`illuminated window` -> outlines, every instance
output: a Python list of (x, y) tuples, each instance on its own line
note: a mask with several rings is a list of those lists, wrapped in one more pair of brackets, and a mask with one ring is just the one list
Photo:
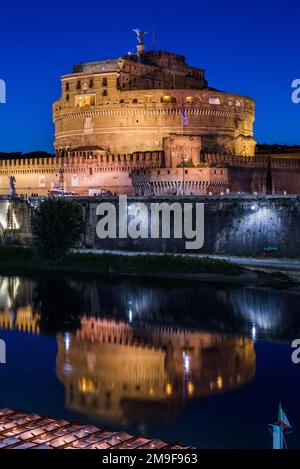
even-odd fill
[(145, 101), (147, 104), (151, 104), (152, 102), (152, 96), (145, 96)]
[(172, 394), (172, 386), (169, 382), (166, 386), (166, 387), (165, 391), (167, 396), (171, 396)]
[(186, 97), (186, 101), (188, 104), (192, 104), (194, 100), (195, 99), (191, 96), (187, 96), (189, 97)]
[(239, 102), (238, 99), (236, 102), (236, 106), (239, 107), (241, 106), (240, 100)]
[(209, 104), (218, 105), (222, 104), (221, 103), (220, 99), (218, 98), (209, 98)]
[(83, 108), (84, 107), (91, 106), (95, 106), (95, 95), (81, 95), (75, 97), (75, 107)]
[(161, 100), (162, 103), (174, 103), (176, 102), (176, 98), (172, 96), (166, 95), (162, 97)]

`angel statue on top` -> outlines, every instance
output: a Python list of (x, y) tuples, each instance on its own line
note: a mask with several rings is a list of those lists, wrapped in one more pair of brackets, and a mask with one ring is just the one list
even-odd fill
[(147, 31), (142, 31), (138, 28), (134, 29), (132, 29), (134, 30), (132, 31), (136, 33), (139, 44), (143, 44), (143, 40), (145, 36), (147, 33)]

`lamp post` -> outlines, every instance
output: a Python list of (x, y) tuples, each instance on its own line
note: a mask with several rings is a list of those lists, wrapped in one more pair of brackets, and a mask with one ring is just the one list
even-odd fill
[(182, 157), (182, 165), (183, 173), (183, 177), (182, 182), (183, 180), (183, 187), (182, 194), (184, 197), (185, 193), (185, 163), (187, 160), (187, 156), (186, 158), (183, 154)]

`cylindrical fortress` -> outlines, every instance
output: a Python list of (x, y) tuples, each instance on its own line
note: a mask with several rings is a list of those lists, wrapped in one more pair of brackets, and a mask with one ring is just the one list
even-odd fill
[(140, 56), (134, 55), (115, 60), (82, 64), (74, 68), (74, 74), (62, 76), (62, 98), (54, 103), (53, 112), (55, 127), (55, 147), (57, 151), (95, 146), (114, 154), (164, 150), (164, 139), (173, 136), (190, 136), (201, 137), (201, 148), (205, 151), (250, 156), (254, 155), (255, 143), (253, 138), (254, 102), (250, 98), (214, 90), (207, 87), (203, 70), (190, 67), (185, 62), (184, 57), (162, 51), (156, 53), (149, 51)]

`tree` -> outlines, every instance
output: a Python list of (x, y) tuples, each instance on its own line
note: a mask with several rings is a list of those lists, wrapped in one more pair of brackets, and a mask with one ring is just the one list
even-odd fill
[(31, 224), (33, 239), (33, 247), (38, 257), (42, 260), (50, 262), (55, 262), (59, 260), (72, 248), (76, 246), (82, 238), (85, 231), (85, 225), (82, 208), (78, 203), (71, 200), (67, 200), (63, 198), (51, 199), (49, 198), (40, 203), (38, 207), (34, 212), (32, 217)]

